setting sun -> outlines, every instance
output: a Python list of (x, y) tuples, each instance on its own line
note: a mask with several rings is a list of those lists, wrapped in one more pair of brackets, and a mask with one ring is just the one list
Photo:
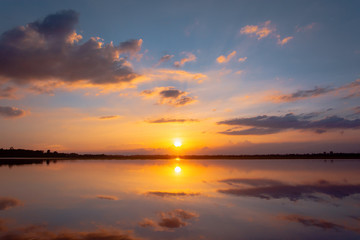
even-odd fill
[(182, 146), (182, 142), (178, 139), (174, 141), (174, 145), (175, 147), (179, 147)]
[(174, 169), (176, 173), (180, 173), (181, 172), (181, 168), (178, 166), (176, 167), (174, 168), (176, 169)]

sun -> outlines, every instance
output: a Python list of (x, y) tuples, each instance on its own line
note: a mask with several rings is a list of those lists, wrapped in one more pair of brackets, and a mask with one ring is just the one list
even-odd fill
[(178, 166), (176, 167), (174, 168), (176, 169), (174, 169), (176, 173), (180, 173), (181, 172), (181, 168)]
[(177, 147), (181, 147), (182, 145), (182, 144), (181, 140), (177, 139), (174, 141), (174, 146)]

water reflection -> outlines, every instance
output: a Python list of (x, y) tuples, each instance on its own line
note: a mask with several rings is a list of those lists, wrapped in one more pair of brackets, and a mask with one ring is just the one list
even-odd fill
[(22, 165), (15, 168), (0, 167), (0, 240), (11, 239), (157, 239), (239, 239), (240, 234), (243, 238), (261, 239), (268, 238), (279, 239), (359, 239), (360, 177), (358, 170), (360, 166), (360, 161), (336, 161), (330, 164), (319, 160), (248, 160), (174, 160), (145, 161), (59, 161), (55, 164), (31, 165)]

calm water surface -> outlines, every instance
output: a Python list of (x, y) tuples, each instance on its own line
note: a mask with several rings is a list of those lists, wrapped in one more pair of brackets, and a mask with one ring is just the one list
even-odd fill
[(160, 239), (360, 239), (360, 160), (224, 160), (175, 160), (155, 160), (102, 161), (93, 160), (81, 161), (59, 161), (55, 163), (38, 165), (0, 166), (0, 239), (26, 240), (31, 239), (71, 240)]

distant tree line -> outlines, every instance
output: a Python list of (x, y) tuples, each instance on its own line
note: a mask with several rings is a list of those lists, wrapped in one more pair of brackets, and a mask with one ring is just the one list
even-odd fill
[(0, 148), (0, 162), (7, 158), (28, 158), (51, 159), (64, 159), (62, 160), (71, 159), (170, 159), (174, 158), (189, 159), (360, 159), (360, 153), (335, 153), (331, 151), (330, 152), (301, 154), (268, 154), (246, 155), (177, 155), (116, 155), (94, 154), (61, 153), (59, 153), (56, 151), (51, 152), (50, 150), (45, 151), (41, 150), (36, 150), (16, 149), (12, 148), (6, 149)]

